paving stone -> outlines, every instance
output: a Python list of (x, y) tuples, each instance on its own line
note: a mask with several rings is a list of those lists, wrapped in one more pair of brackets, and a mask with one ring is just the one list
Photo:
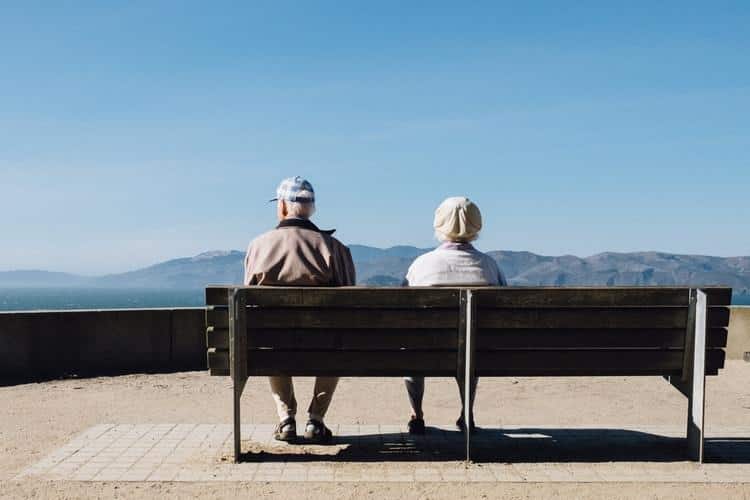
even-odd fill
[[(64, 445), (22, 471), (17, 477), (83, 481), (236, 481), (299, 482), (332, 481), (372, 482), (380, 481), (457, 482), (481, 481), (514, 482), (598, 482), (621, 481), (656, 482), (708, 482), (727, 483), (750, 482), (750, 447), (747, 440), (732, 438), (709, 438), (706, 444), (707, 454), (714, 462), (701, 465), (686, 461), (681, 450), (674, 447), (674, 438), (683, 438), (684, 430), (676, 426), (646, 426), (624, 429), (609, 429), (592, 426), (570, 429), (538, 426), (524, 427), (482, 428), (473, 441), (476, 456), (489, 460), (467, 466), (463, 461), (464, 437), (450, 425), (432, 426), (424, 437), (409, 436), (402, 425), (329, 424), (337, 435), (336, 445), (310, 448), (303, 462), (293, 461), (298, 445), (275, 442), (270, 435), (274, 424), (243, 424), (243, 437), (269, 452), (286, 454), (289, 461), (274, 456), (274, 461), (235, 464), (221, 459), (232, 454), (231, 424), (153, 424), (123, 425), (101, 424), (84, 431)], [(750, 436), (750, 427), (715, 430), (718, 436)], [(309, 453), (324, 453), (320, 461), (310, 461)], [(589, 461), (575, 462), (576, 456), (589, 457)], [(611, 456), (612, 462), (602, 461)]]

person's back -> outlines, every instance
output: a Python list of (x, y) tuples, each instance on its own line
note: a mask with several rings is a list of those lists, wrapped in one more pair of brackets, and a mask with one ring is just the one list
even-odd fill
[[(442, 243), (434, 250), (420, 256), (412, 263), (406, 275), (405, 285), (412, 286), (507, 286), (506, 279), (492, 257), (475, 249), (470, 242), (477, 238), (482, 225), (481, 213), (476, 205), (465, 197), (455, 197), (444, 200), (436, 211), (433, 225), (436, 236)], [(411, 405), (414, 413), (408, 423), (409, 432), (415, 434), (425, 433), (425, 426), (422, 405), (424, 393), (424, 377), (406, 377), (405, 382)], [(471, 381), (470, 408), (473, 404), (477, 382), (476, 378)], [(466, 427), (463, 417), (464, 413), (463, 409), (456, 424), (463, 431)], [(461, 381), (457, 379), (462, 403), (464, 405), (464, 393), (461, 389)], [(475, 424), (471, 421), (468, 426), (472, 430)]]
[[(355, 284), (355, 269), (349, 249), (333, 237), (333, 230), (327, 231), (321, 230), (309, 220), (315, 210), (314, 192), (310, 183), (298, 177), (283, 180), (277, 191), (277, 210), (278, 224), (276, 228), (257, 237), (249, 245), (245, 260), (245, 285), (294, 286), (346, 286)], [(287, 376), (274, 376), (269, 379), (280, 422), (274, 431), (274, 438), (287, 442), (296, 439), (296, 417), (297, 407), (292, 378)], [(323, 420), (338, 382), (337, 377), (317, 377), (305, 432), (305, 438), (324, 443), (332, 438), (331, 431), (324, 425)]]
[(332, 236), (333, 231), (325, 231), (318, 229), (311, 221), (304, 219), (293, 218), (282, 220), (276, 228), (261, 235), (250, 243), (245, 260), (245, 285), (296, 286), (341, 286), (354, 284), (354, 269), (349, 249)]
[(494, 259), (488, 255), (476, 250), (470, 243), (446, 241), (434, 250), (418, 257), (411, 265), (406, 276), (406, 280), (410, 286), (465, 286), (506, 285), (505, 280)]

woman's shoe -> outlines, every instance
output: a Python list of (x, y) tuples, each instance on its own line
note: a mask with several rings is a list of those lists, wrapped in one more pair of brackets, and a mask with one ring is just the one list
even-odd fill
[(426, 433), (424, 418), (417, 418), (416, 416), (412, 416), (407, 425), (408, 433), (414, 435), (422, 435)]
[[(456, 427), (462, 432), (466, 432), (466, 428), (464, 418), (463, 414), (456, 422)], [(470, 427), (470, 433), (474, 434), (477, 430), (477, 428), (473, 419), (470, 422), (469, 429)]]

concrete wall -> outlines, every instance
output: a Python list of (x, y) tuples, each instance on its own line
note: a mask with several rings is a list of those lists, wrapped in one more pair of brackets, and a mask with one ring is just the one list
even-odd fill
[(731, 309), (727, 347), (726, 351), (727, 359), (742, 359), (745, 352), (750, 352), (750, 306), (734, 306)]
[(92, 310), (78, 311), (22, 312), (0, 313), (0, 379), (39, 379), (62, 376), (206, 369), (205, 320), (204, 308), (183, 309)]
[[(81, 376), (147, 372), (162, 372), (206, 369), (205, 321), (203, 308), (184, 309), (159, 309), (29, 312), (0, 313), (0, 381), (32, 380), (63, 376)], [(750, 351), (750, 307), (732, 307), (727, 350), (727, 359), (743, 359), (743, 354)]]

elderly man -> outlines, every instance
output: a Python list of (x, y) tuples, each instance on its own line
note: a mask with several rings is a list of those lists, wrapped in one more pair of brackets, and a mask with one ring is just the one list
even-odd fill
[[(477, 205), (465, 197), (451, 197), (444, 200), (436, 210), (433, 225), (436, 237), (441, 243), (436, 249), (420, 256), (411, 264), (406, 276), (406, 285), (413, 286), (507, 286), (506, 279), (492, 257), (474, 248), (471, 242), (478, 238), (482, 225), (481, 213)], [(424, 434), (425, 426), (422, 404), (424, 393), (424, 377), (406, 377), (405, 381), (413, 413), (408, 423), (408, 431), (412, 434)], [(474, 378), (471, 382), (470, 399), (469, 404), (472, 408), (478, 379)], [(464, 408), (455, 425), (465, 433), (467, 425), (464, 421)], [(460, 382), (458, 380), (462, 406), (466, 404)], [(468, 423), (469, 432), (476, 430), (473, 420)]]
[[(309, 220), (315, 210), (315, 197), (312, 185), (299, 176), (283, 180), (277, 190), (276, 204), (279, 223), (276, 228), (259, 236), (250, 243), (245, 260), (245, 285), (327, 286), (346, 286), (355, 284), (355, 270), (349, 249), (332, 236), (335, 230), (321, 230)], [(316, 442), (328, 442), (333, 434), (324, 424), (323, 420), (338, 382), (337, 377), (318, 377), (315, 381), (314, 391), (304, 435), (306, 439)], [(297, 439), (295, 415), (297, 407), (291, 376), (269, 377), (272, 394), (275, 401), (280, 422), (273, 433), (276, 440), (287, 441)]]

